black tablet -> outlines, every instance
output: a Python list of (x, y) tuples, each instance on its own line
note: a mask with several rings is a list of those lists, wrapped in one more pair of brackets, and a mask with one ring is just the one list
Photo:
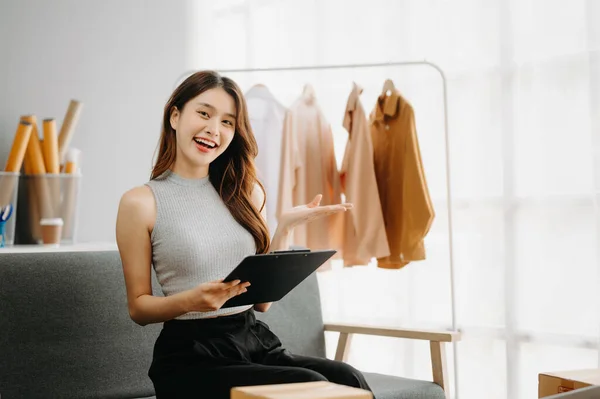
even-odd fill
[(259, 254), (246, 257), (224, 280), (226, 282), (238, 279), (242, 282), (251, 282), (246, 292), (236, 296), (227, 301), (222, 308), (277, 301), (281, 299), (316, 270), (338, 251), (332, 250), (311, 251), (307, 250), (276, 251), (269, 254)]

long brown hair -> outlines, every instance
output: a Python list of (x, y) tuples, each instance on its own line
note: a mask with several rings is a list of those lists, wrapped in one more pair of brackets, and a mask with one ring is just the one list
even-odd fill
[(257, 253), (265, 253), (269, 251), (270, 238), (267, 226), (260, 212), (264, 206), (266, 201), (257, 210), (252, 201), (252, 193), (257, 183), (266, 198), (264, 187), (257, 177), (254, 159), (258, 153), (258, 147), (249, 121), (246, 102), (241, 90), (234, 81), (213, 71), (200, 71), (193, 74), (186, 79), (177, 87), (164, 107), (163, 125), (159, 144), (158, 155), (151, 174), (151, 179), (155, 179), (171, 168), (176, 158), (176, 134), (170, 123), (171, 114), (175, 107), (182, 112), (186, 103), (207, 90), (220, 87), (224, 89), (234, 100), (237, 112), (235, 131), (233, 138), (227, 149), (209, 165), (209, 180), (216, 190), (235, 219), (251, 233), (255, 241)]

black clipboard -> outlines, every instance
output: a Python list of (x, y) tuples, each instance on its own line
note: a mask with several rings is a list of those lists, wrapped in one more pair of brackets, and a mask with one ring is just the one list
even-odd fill
[(268, 302), (275, 302), (281, 299), (316, 270), (338, 251), (332, 250), (311, 251), (307, 249), (297, 249), (295, 250), (277, 251), (267, 254), (259, 254), (248, 256), (242, 260), (238, 266), (225, 278), (224, 282), (232, 281), (238, 279), (242, 282), (251, 282), (246, 292), (229, 299), (221, 308), (226, 308)]

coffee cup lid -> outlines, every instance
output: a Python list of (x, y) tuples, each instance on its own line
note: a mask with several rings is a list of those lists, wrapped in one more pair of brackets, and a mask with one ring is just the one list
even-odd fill
[(63, 224), (64, 223), (62, 218), (42, 218), (40, 221), (40, 225), (45, 225), (62, 226)]

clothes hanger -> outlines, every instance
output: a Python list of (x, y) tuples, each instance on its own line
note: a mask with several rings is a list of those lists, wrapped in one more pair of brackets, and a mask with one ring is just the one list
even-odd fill
[(261, 83), (256, 83), (252, 85), (248, 91), (248, 93), (255, 91), (259, 92), (267, 93), (267, 94), (272, 96), (272, 94), (270, 90), (265, 84)]
[(314, 97), (315, 93), (313, 88), (312, 85), (311, 85), (307, 83), (307, 84), (304, 85), (303, 91), (302, 93), (304, 97), (308, 97), (309, 98)]
[(381, 95), (384, 96), (390, 96), (396, 89), (394, 84), (392, 80), (390, 79), (386, 79), (383, 86)]
[(262, 83), (256, 83), (251, 86), (250, 90), (255, 89), (268, 89), (266, 85)]

